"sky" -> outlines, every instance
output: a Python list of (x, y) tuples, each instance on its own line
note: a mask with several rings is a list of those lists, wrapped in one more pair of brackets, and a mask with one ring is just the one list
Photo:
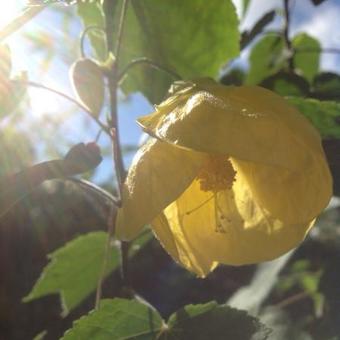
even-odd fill
[[(46, 56), (45, 52), (32, 50), (32, 44), (23, 36), (29, 34), (33, 35), (38, 32), (42, 35), (47, 32), (52, 35), (53, 39), (46, 42), (58, 47), (62, 45), (66, 38), (79, 36), (81, 29), (80, 21), (73, 22), (66, 33), (61, 24), (61, 16), (47, 9), (40, 14), (18, 32), (12, 35), (7, 41), (12, 51), (14, 68), (13, 74), (26, 69), (30, 80), (37, 81), (73, 96), (68, 76), (68, 67), (79, 55), (78, 46), (72, 46), (71, 51), (65, 51), (65, 55), (59, 56), (52, 61), (47, 71), (42, 73), (39, 66)], [(72, 114), (75, 106), (51, 93), (36, 89), (30, 89), (31, 115), (28, 119), (35, 119), (38, 127), (41, 126), (41, 142), (47, 137), (53, 138), (50, 130), (43, 128), (47, 121), (58, 121), (58, 131), (52, 132), (60, 142), (63, 136), (68, 140), (77, 143), (82, 141), (87, 142), (93, 140), (97, 133), (97, 128), (90, 119), (78, 119), (83, 113)], [(303, 31), (319, 39), (323, 44), (324, 48), (340, 48), (340, 0), (328, 0), (315, 8), (309, 0), (292, 0), (291, 31), (292, 36), (299, 32)], [(141, 137), (141, 130), (135, 122), (136, 117), (152, 112), (152, 107), (142, 95), (136, 94), (125, 100), (120, 101), (119, 116), (122, 144), (138, 144)], [(282, 6), (282, 0), (252, 0), (245, 17), (241, 21), (241, 29), (249, 29), (265, 13), (273, 8)], [(6, 2), (0, 15), (0, 27), (10, 20), (25, 6), (25, 0), (0, 0), (0, 2)], [(340, 55), (332, 54), (323, 54), (321, 60), (321, 69), (340, 73)], [(246, 49), (234, 63), (246, 68), (249, 49)], [(239, 16), (242, 11), (242, 0), (234, 0)], [(269, 28), (279, 28), (282, 24), (281, 19), (276, 19)], [(109, 175), (106, 170), (99, 170), (98, 179), (104, 179)], [(106, 159), (100, 169), (112, 168), (111, 160)], [(126, 166), (131, 162), (132, 153), (125, 158)], [(58, 135), (62, 130), (62, 136)]]

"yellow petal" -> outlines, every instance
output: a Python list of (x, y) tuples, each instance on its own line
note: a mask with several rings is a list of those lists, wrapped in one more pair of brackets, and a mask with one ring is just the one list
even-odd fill
[(189, 240), (179, 224), (177, 216), (177, 206), (175, 202), (166, 209), (166, 214), (162, 214), (158, 216), (152, 222), (152, 228), (155, 235), (165, 249), (174, 260), (190, 271), (195, 273), (200, 277), (204, 277), (217, 266), (217, 262), (211, 260), (209, 257), (204, 255), (204, 247), (202, 251), (197, 251), (191, 247)]
[(162, 210), (179, 196), (190, 184), (197, 174), (205, 156), (199, 153), (177, 148), (167, 143), (154, 139), (152, 139), (143, 146), (137, 153), (129, 170), (128, 175), (123, 188), (122, 207), (118, 210), (116, 222), (116, 234), (119, 239), (131, 239), (135, 237), (144, 225), (150, 223)]
[(198, 86), (195, 91), (191, 90), (190, 95), (185, 97), (180, 95), (174, 98), (169, 106), (166, 102), (159, 106), (155, 113), (140, 118), (139, 122), (147, 133), (160, 139), (183, 147), (198, 151), (217, 154), (226, 154), (242, 160), (264, 163), (270, 165), (276, 165), (295, 170), (305, 167), (306, 161), (306, 153), (311, 151), (322, 153), (320, 138), (318, 133), (310, 123), (293, 107), (282, 98), (269, 90), (253, 86), (229, 87), (210, 82)]
[(332, 195), (332, 178), (326, 160), (322, 155), (312, 153), (303, 171), (290, 171), (283, 168), (248, 162), (233, 159), (233, 165), (238, 174), (243, 176), (256, 202), (261, 206), (263, 211), (268, 214), (276, 217), (286, 224), (297, 224), (312, 220), (319, 215), (329, 202)]
[(153, 230), (163, 245), (173, 257), (185, 267), (200, 276), (205, 276), (215, 267), (217, 262), (232, 265), (241, 265), (270, 260), (279, 256), (298, 245), (304, 238), (314, 221), (308, 221), (298, 224), (286, 224), (278, 218), (269, 214), (255, 200), (242, 174), (238, 174), (237, 179), (232, 190), (222, 192), (215, 196), (210, 192), (201, 191), (199, 183), (195, 180), (187, 190), (172, 204), (164, 210), (168, 225), (164, 229), (164, 223), (157, 221), (152, 223)]

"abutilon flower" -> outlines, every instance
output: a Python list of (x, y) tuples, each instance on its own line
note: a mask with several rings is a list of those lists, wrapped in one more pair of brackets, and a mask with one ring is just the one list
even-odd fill
[(118, 211), (116, 223), (117, 238), (128, 240), (134, 238), (145, 224), (150, 224), (154, 233), (168, 253), (184, 267), (202, 277), (215, 268), (217, 264), (242, 265), (272, 260), (300, 244), (312, 226), (316, 218), (328, 203), (332, 194), (332, 179), (321, 143), (320, 135), (310, 122), (283, 98), (268, 90), (254, 86), (224, 86), (209, 79), (201, 79), (196, 81), (175, 83), (171, 89), (169, 98), (156, 107), (156, 112), (138, 119), (144, 131), (153, 137), (136, 153), (123, 188), (122, 207)]

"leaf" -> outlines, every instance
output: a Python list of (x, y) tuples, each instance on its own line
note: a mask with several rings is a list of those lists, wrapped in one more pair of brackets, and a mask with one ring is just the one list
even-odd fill
[[(46, 295), (59, 293), (61, 297), (63, 313), (65, 315), (73, 309), (91, 293), (96, 289), (98, 278), (101, 273), (105, 248), (107, 240), (107, 234), (104, 232), (92, 232), (74, 239), (61, 248), (49, 255), (50, 262), (44, 269), (41, 275), (29, 295), (24, 298), (24, 302), (28, 302)], [(110, 254), (104, 277), (107, 277), (120, 263), (120, 255), (117, 247), (111, 247)], [(130, 256), (135, 255), (143, 245), (145, 245), (150, 239), (150, 233), (137, 239), (136, 244), (133, 244), (130, 250)]]
[(319, 74), (315, 76), (313, 86), (314, 90), (313, 93), (313, 97), (322, 100), (333, 100), (340, 101), (340, 75), (333, 73), (329, 72), (325, 72)]
[(84, 143), (79, 143), (71, 148), (63, 159), (53, 160), (39, 163), (32, 166), (25, 167), (18, 172), (0, 177), (0, 218), (6, 214), (15, 204), (31, 192), (39, 185), (46, 180), (70, 176), (91, 170), (100, 164), (102, 158), (100, 154), (100, 150), (96, 143), (89, 143), (85, 145)]
[(295, 50), (293, 61), (294, 67), (310, 82), (312, 82), (314, 77), (317, 73), (319, 69), (320, 57), (321, 46), (317, 39), (310, 36), (305, 33), (302, 33), (295, 36), (292, 40), (292, 46)]
[(103, 75), (102, 71), (98, 65), (93, 61), (89, 59), (80, 59), (75, 62), (71, 67), (69, 73), (71, 82), (73, 89), (76, 94), (78, 100), (91, 112), (94, 117), (98, 118), (104, 102), (104, 92), (105, 88)]
[(262, 325), (255, 317), (250, 316), (244, 311), (237, 310), (225, 305), (219, 305), (213, 301), (209, 303), (198, 305), (188, 305), (174, 313), (170, 318), (168, 324), (168, 331), (158, 338), (161, 340), (189, 340), (187, 339), (204, 340), (210, 339), (217, 340), (223, 340), (228, 339), (237, 340), (258, 339), (267, 339), (270, 331)]
[(275, 74), (277, 72), (281, 69), (285, 62), (283, 53), (284, 49), (284, 44), (283, 39), (277, 36), (267, 35), (257, 42), (251, 51), (249, 59), (250, 67), (248, 75), (246, 81), (247, 84), (252, 85), (260, 83), (264, 79), (271, 75)]
[(266, 25), (267, 25), (274, 20), (276, 11), (272, 10), (262, 16), (256, 23), (250, 31), (246, 31), (242, 33), (240, 45), (241, 45), (241, 50), (245, 48), (249, 43), (253, 41), (254, 38), (262, 32)]
[(287, 99), (292, 105), (296, 106), (303, 115), (310, 120), (313, 125), (318, 129), (320, 133), (323, 138), (340, 138), (340, 125), (339, 121), (340, 113), (340, 103), (329, 101), (321, 101), (314, 99), (307, 98), (307, 99), (295, 97), (288, 97)]
[(74, 322), (73, 328), (66, 332), (62, 340), (69, 340), (82, 339), (121, 340), (125, 339), (136, 340), (150, 340), (154, 339), (163, 340), (187, 340), (191, 339), (200, 340), (212, 339), (217, 340), (227, 339), (238, 340), (256, 339), (261, 340), (267, 339), (270, 331), (261, 324), (256, 318), (249, 316), (246, 312), (233, 309), (225, 305), (219, 305), (215, 302), (211, 302), (203, 305), (189, 305), (179, 310), (171, 316), (167, 326), (163, 321), (157, 311), (147, 305), (135, 300), (126, 300), (117, 298), (110, 300), (102, 300), (99, 310), (94, 311)]
[[(216, 77), (222, 65), (232, 58), (237, 56), (239, 52), (239, 44), (238, 21), (234, 6), (230, 0), (212, 0), (208, 2), (204, 0), (132, 0), (129, 7), (126, 17), (122, 41), (119, 70), (124, 69), (126, 65), (134, 59), (144, 57), (175, 71), (183, 78), (188, 78), (204, 76)], [(129, 72), (122, 85), (123, 90), (126, 94), (140, 90), (152, 103), (156, 103), (163, 99), (166, 92), (173, 80), (169, 75), (144, 65), (139, 65)], [(91, 9), (97, 13), (87, 11), (86, 17), (80, 12), (86, 25), (90, 24), (90, 15), (93, 25), (94, 17), (98, 21), (94, 24), (102, 25), (103, 21), (98, 8), (92, 5)], [(116, 31), (112, 38), (116, 39)], [(118, 21), (117, 15), (114, 20)]]
[(279, 71), (279, 72), (263, 80), (260, 85), (273, 91), (283, 96), (299, 96), (304, 97), (309, 94), (309, 85), (307, 81), (302, 77), (294, 73), (289, 72), (285, 71)]
[(107, 299), (102, 301), (99, 309), (91, 312), (87, 315), (74, 322), (73, 328), (67, 331), (62, 339), (65, 340), (92, 339), (111, 340), (150, 340), (154, 339), (156, 334), (162, 329), (163, 322), (158, 312), (151, 307), (135, 300), (128, 300), (116, 298), (111, 300)]
[[(66, 245), (49, 255), (50, 263), (44, 268), (43, 272), (30, 293), (22, 300), (25, 302), (51, 294), (59, 293), (61, 297), (63, 313), (66, 314), (73, 309), (96, 288), (98, 278), (101, 272), (107, 236), (106, 232), (94, 232), (81, 236), (67, 243)], [(111, 255), (106, 270), (105, 277), (119, 264), (119, 253), (116, 248), (112, 248)]]

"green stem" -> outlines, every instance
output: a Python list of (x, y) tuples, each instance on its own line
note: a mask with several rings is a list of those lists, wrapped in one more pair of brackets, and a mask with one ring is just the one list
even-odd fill
[[(124, 167), (120, 143), (117, 112), (117, 100), (118, 78), (118, 70), (120, 58), (120, 54), (124, 29), (124, 24), (129, 2), (128, 0), (123, 0), (117, 35), (117, 38), (114, 53), (116, 60), (109, 77), (111, 112), (111, 123), (114, 130), (115, 138), (113, 145), (115, 166), (117, 175), (120, 194), (120, 199), (122, 199), (122, 189), (126, 174)], [(121, 273), (123, 285), (126, 289), (130, 287), (129, 269), (128, 255), (129, 243), (127, 242), (121, 241), (120, 251), (121, 253)]]
[(86, 58), (85, 49), (85, 39), (89, 33), (90, 31), (94, 31), (95, 30), (99, 31), (103, 33), (104, 31), (104, 29), (102, 27), (94, 25), (92, 25), (87, 27), (86, 27), (81, 34), (80, 39), (80, 51), (82, 58)]
[(320, 48), (322, 49), (314, 48), (296, 48), (298, 49), (294, 49), (294, 53), (323, 53), (336, 54), (340, 54), (340, 49), (334, 48)]
[(150, 59), (144, 57), (142, 58), (135, 59), (128, 63), (127, 66), (119, 73), (118, 78), (118, 82), (121, 82), (126, 74), (135, 66), (145, 64), (151, 67), (169, 74), (169, 75), (178, 80), (182, 79), (181, 78), (176, 72)]
[[(108, 74), (109, 97), (110, 103), (110, 123), (112, 143), (114, 167), (118, 183), (119, 193), (118, 208), (121, 204), (122, 194), (122, 189), (126, 174), (124, 166), (120, 141), (118, 122), (117, 94), (118, 88), (118, 69), (123, 32), (124, 26), (124, 22), (128, 6), (128, 0), (123, 0), (118, 29), (116, 44), (113, 47), (113, 40), (112, 35), (113, 25), (112, 10), (111, 6), (112, 4), (111, 0), (106, 0), (103, 5), (104, 10), (106, 27), (105, 28), (108, 53), (113, 53), (115, 57), (115, 62)], [(112, 239), (115, 231), (115, 225), (116, 209), (112, 208), (108, 224), (108, 236), (103, 263), (102, 271), (98, 281), (96, 296), (96, 308), (99, 308), (102, 292), (102, 284), (110, 252)], [(120, 246), (121, 260), (121, 275), (124, 288), (129, 289), (130, 285), (128, 265), (128, 252), (129, 244), (122, 241)]]

